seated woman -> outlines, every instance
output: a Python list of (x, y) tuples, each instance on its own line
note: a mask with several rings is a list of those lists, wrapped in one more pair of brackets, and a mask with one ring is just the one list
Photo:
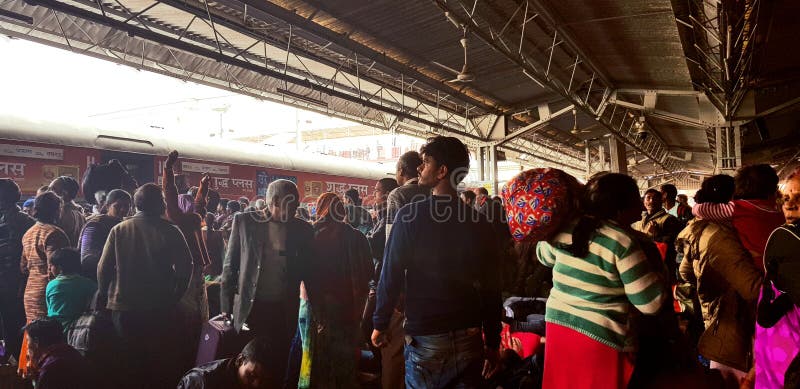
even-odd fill
[(52, 256), (49, 271), (56, 277), (48, 283), (46, 289), (46, 299), (48, 316), (60, 322), (61, 326), (65, 329), (87, 309), (97, 289), (95, 282), (81, 275), (81, 263), (79, 251), (71, 248), (63, 248), (56, 251)]

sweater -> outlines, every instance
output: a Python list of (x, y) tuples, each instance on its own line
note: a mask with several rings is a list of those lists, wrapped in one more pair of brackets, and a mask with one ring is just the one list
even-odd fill
[(383, 268), (378, 286), (376, 309), (373, 319), (375, 330), (384, 331), (388, 328), (391, 316), (397, 304), (400, 293), (405, 289), (406, 335), (434, 335), (467, 328), (483, 327), (487, 347), (498, 348), (500, 339), (502, 305), (499, 283), (499, 270), (494, 258), (498, 251), (493, 230), (485, 217), (463, 203), (457, 197), (433, 196), (427, 200), (408, 204), (399, 210), (385, 249)]
[(591, 238), (588, 255), (583, 258), (576, 257), (562, 247), (572, 244), (572, 226), (557, 235), (552, 242), (538, 242), (537, 255), (541, 263), (553, 269), (553, 287), (548, 300), (545, 317), (546, 321), (573, 329), (601, 343), (622, 351), (631, 351), (633, 347), (632, 337), (629, 333), (629, 313), (632, 305), (645, 314), (657, 314), (663, 300), (663, 282), (656, 272), (651, 272), (645, 254), (628, 232), (614, 222), (604, 222)]
[(60, 275), (48, 283), (46, 290), (46, 299), (48, 312), (48, 316), (54, 318), (60, 322), (65, 329), (69, 323), (78, 318), (87, 309), (97, 289), (96, 283), (89, 279), (80, 275), (74, 274), (68, 275)]

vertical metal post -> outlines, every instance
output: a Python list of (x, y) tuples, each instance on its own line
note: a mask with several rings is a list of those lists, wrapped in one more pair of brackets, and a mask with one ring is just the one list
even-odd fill
[(489, 147), (490, 155), (490, 164), (491, 176), (493, 195), (498, 195), (499, 193), (498, 163), (497, 158), (497, 145), (493, 145)]
[(609, 140), (609, 149), (611, 161), (610, 171), (617, 173), (627, 174), (627, 168), (626, 145), (621, 141), (615, 137), (611, 137)]
[(486, 180), (486, 158), (485, 147), (478, 147), (478, 173), (480, 182)]

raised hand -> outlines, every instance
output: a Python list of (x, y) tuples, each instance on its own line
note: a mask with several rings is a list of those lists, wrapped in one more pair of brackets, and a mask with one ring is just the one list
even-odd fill
[(167, 167), (173, 167), (179, 156), (179, 153), (175, 150), (173, 150), (173, 151), (169, 153), (166, 163)]
[(205, 173), (202, 178), (201, 181), (201, 186), (204, 186), (209, 187), (210, 181), (211, 183), (211, 178), (209, 174), (207, 173)]

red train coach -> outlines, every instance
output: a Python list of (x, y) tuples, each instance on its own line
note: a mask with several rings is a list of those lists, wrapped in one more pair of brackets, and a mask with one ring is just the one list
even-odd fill
[(278, 147), (214, 139), (192, 139), (182, 140), (167, 136), (166, 130), (118, 131), (14, 117), (0, 117), (0, 178), (10, 177), (18, 183), (25, 195), (32, 195), (41, 186), (46, 185), (57, 176), (66, 175), (80, 178), (89, 164), (104, 162), (114, 159), (120, 160), (139, 183), (161, 182), (161, 169), (168, 153), (174, 149), (180, 151), (181, 159), (176, 170), (188, 176), (191, 185), (197, 185), (203, 173), (210, 173), (214, 187), (224, 198), (230, 198), (263, 196), (269, 183), (277, 179), (287, 179), (297, 183), (304, 203), (313, 202), (322, 192), (331, 191), (341, 194), (349, 188), (357, 188), (363, 197), (371, 196), (377, 179), (394, 176), (394, 166), (346, 159), (320, 154), (284, 151)]

